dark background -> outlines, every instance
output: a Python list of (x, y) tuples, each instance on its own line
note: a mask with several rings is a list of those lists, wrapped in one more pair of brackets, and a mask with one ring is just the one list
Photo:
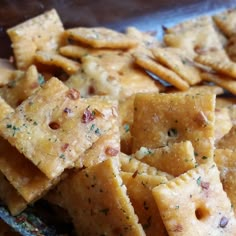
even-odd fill
[(56, 8), (64, 24), (65, 28), (76, 26), (107, 26), (116, 29), (121, 30), (130, 25), (133, 25), (137, 27), (141, 30), (149, 30), (160, 31), (162, 25), (168, 25), (176, 23), (184, 19), (206, 13), (212, 13), (231, 7), (236, 6), (236, 0), (72, 0), (51, 0), (31, 1), (9, 0), (0, 0), (0, 57), (9, 57), (11, 54), (10, 42), (5, 32), (6, 29), (52, 8)]

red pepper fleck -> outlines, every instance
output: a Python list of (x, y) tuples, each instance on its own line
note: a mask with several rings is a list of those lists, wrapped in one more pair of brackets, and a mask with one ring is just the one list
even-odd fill
[(138, 172), (138, 170), (137, 170), (133, 173), (132, 178), (135, 178), (137, 176)]
[(56, 122), (50, 122), (49, 125), (50, 128), (54, 130), (56, 130), (60, 128), (60, 124)]
[(229, 219), (227, 217), (223, 216), (220, 221), (219, 225), (221, 228), (225, 228), (227, 226)]
[(90, 87), (89, 85), (88, 91), (89, 95), (94, 95), (95, 93), (95, 88), (91, 85)]
[(208, 182), (201, 181), (201, 187), (206, 190), (208, 190), (210, 185), (210, 183)]
[(107, 147), (105, 150), (105, 153), (110, 156), (116, 156), (119, 152), (120, 151), (116, 149), (111, 147)]
[(70, 99), (72, 100), (76, 100), (80, 98), (80, 92), (77, 90), (73, 88), (71, 89), (69, 89), (66, 96)]
[(82, 123), (86, 123), (85, 124), (90, 122), (95, 119), (95, 113), (90, 111), (87, 107), (82, 116)]
[(61, 147), (61, 151), (63, 152), (67, 151), (65, 150), (70, 146), (68, 145), (70, 144), (66, 143)]
[(174, 232), (182, 232), (183, 230), (183, 226), (179, 224), (178, 224), (174, 226), (173, 231)]

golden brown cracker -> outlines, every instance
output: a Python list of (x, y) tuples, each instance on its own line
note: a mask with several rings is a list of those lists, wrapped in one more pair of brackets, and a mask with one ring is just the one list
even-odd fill
[(172, 28), (168, 28), (164, 37), (164, 41), (166, 44), (168, 46), (176, 48), (179, 48), (183, 50), (191, 57), (204, 53), (223, 49), (222, 43), (220, 38), (216, 30), (210, 17), (201, 17), (194, 20), (185, 21), (176, 26)]
[(186, 142), (175, 143), (171, 146), (167, 146), (162, 148), (154, 149), (148, 149), (144, 147), (142, 147), (135, 153), (135, 157), (151, 166), (152, 166), (158, 169), (174, 176), (178, 176), (193, 168), (195, 168), (197, 164), (194, 154), (194, 150), (192, 145), (190, 141), (184, 141)]
[(135, 55), (134, 53), (135, 63), (144, 69), (149, 71), (156, 75), (165, 81), (171, 84), (180, 90), (187, 90), (189, 87), (188, 83), (181, 79), (177, 74), (161, 65), (156, 62), (150, 57), (142, 53), (136, 53)]
[(216, 164), (214, 162), (206, 164), (203, 164), (170, 181), (166, 184), (159, 185), (153, 189), (153, 195), (159, 209), (161, 216), (166, 227), (167, 231), (170, 236), (181, 235), (186, 235), (190, 236), (195, 235), (233, 235), (236, 229), (236, 221), (230, 201), (224, 191), (220, 180), (220, 176)]
[(229, 37), (235, 34), (236, 32), (235, 28), (236, 26), (236, 11), (235, 9), (231, 9), (220, 13), (213, 16), (213, 18), (216, 24), (224, 34), (228, 37)]
[(196, 155), (196, 159), (199, 164), (206, 160), (201, 158), (206, 157), (210, 159), (213, 157), (214, 142), (215, 102), (215, 94), (187, 94), (183, 93), (169, 94), (158, 94), (154, 93), (152, 94), (140, 94), (136, 95), (134, 103), (134, 120), (131, 132), (133, 139), (133, 152), (137, 151), (140, 147), (155, 148), (163, 147), (174, 143), (188, 140), (192, 142)]
[(121, 170), (125, 172), (133, 173), (135, 175), (136, 173), (141, 174), (164, 176), (165, 177), (168, 179), (172, 179), (173, 177), (173, 176), (167, 173), (156, 169), (156, 168), (149, 165), (145, 163), (138, 160), (132, 156), (129, 156), (123, 153), (120, 153), (119, 158), (121, 165)]
[(39, 51), (35, 53), (35, 60), (39, 63), (47, 65), (54, 66), (62, 68), (65, 72), (69, 74), (73, 74), (75, 73), (79, 70), (80, 64), (77, 62), (67, 58), (58, 54), (53, 52)]
[[(2, 203), (6, 204), (9, 210), (12, 215), (17, 215), (27, 207), (27, 203), (20, 195), (17, 191), (9, 182), (4, 176), (1, 172), (0, 175), (0, 199), (4, 202)], [(1, 230), (1, 226), (0, 228)]]
[(236, 94), (236, 83), (235, 79), (232, 78), (225, 75), (216, 74), (210, 73), (202, 73), (202, 78), (205, 82), (206, 81), (212, 82), (223, 88), (227, 90), (233, 94)]
[(15, 108), (22, 102), (35, 92), (44, 82), (44, 78), (38, 73), (37, 68), (33, 65), (32, 64), (22, 76), (13, 80), (6, 85), (4, 87), (0, 88), (0, 94), (2, 98), (4, 98), (7, 103), (14, 108)]
[(106, 233), (109, 235), (116, 234), (121, 235), (145, 235), (141, 225), (138, 222), (138, 218), (135, 214), (132, 206), (126, 192), (126, 188), (123, 184), (120, 176), (117, 162), (114, 158), (110, 158), (102, 163), (75, 173), (62, 182), (57, 189), (59, 193), (63, 196), (64, 202), (69, 214), (71, 217), (77, 232), (80, 234), (93, 235), (100, 235)]
[(234, 150), (236, 147), (236, 125), (233, 125), (228, 133), (223, 136), (217, 143), (217, 148), (222, 149), (229, 149)]
[(215, 111), (215, 141), (216, 143), (225, 135), (229, 132), (232, 126), (232, 123), (228, 108), (224, 107), (226, 108), (216, 108)]
[[(111, 127), (115, 117), (114, 112), (116, 108), (112, 101), (109, 101), (103, 98), (99, 98), (83, 99), (79, 97), (79, 92), (73, 89), (69, 89), (61, 82), (57, 78), (52, 78), (39, 90), (17, 107), (16, 111), (3, 120), (0, 125), (1, 134), (14, 146), (31, 161), (49, 178), (54, 178), (60, 175), (64, 169), (74, 165), (74, 161), (102, 135), (106, 133)], [(94, 129), (90, 128), (94, 125)]]
[(127, 188), (127, 192), (136, 213), (139, 219), (139, 221), (142, 225), (146, 235), (154, 235), (156, 234), (162, 236), (167, 236), (167, 233), (160, 216), (159, 211), (152, 195), (152, 189), (160, 184), (166, 183), (168, 181), (164, 177), (148, 175), (141, 175), (137, 174), (134, 178), (133, 173), (121, 172), (121, 176), (124, 183)]
[(55, 9), (51, 10), (24, 22), (14, 27), (7, 30), (7, 32), (11, 39), (17, 66), (18, 69), (27, 69), (33, 62), (35, 54), (37, 50), (52, 51), (56, 50), (61, 43), (62, 39), (61, 38), (62, 33), (64, 30), (62, 23)]
[(160, 63), (172, 70), (188, 83), (188, 84), (193, 85), (201, 82), (200, 70), (198, 69), (194, 63), (194, 61), (190, 58), (188, 56), (183, 50), (176, 48), (166, 47), (168, 48), (154, 47), (156, 48), (152, 48), (152, 52), (155, 59)]
[(121, 33), (107, 28), (101, 27), (92, 27), (88, 28), (82, 27), (78, 27), (80, 28), (75, 28), (66, 30), (65, 32), (65, 36), (73, 40), (77, 41), (95, 48), (103, 48), (122, 49), (126, 49), (131, 48), (137, 45), (137, 41)]
[(233, 150), (227, 149), (216, 149), (214, 155), (214, 159), (220, 172), (220, 178), (223, 185), (224, 190), (231, 201), (231, 202), (234, 212), (236, 212), (235, 205), (236, 207), (236, 199), (235, 195), (236, 179), (235, 167), (236, 159), (236, 152)]
[(227, 108), (231, 119), (232, 124), (236, 124), (236, 99), (234, 97), (230, 96), (231, 97), (217, 97), (216, 100), (216, 110), (217, 108), (222, 109)]
[(194, 59), (195, 61), (211, 68), (215, 71), (224, 75), (229, 76), (235, 79), (236, 77), (236, 63), (232, 62), (228, 57), (224, 50), (220, 51), (209, 53), (203, 55), (199, 55)]

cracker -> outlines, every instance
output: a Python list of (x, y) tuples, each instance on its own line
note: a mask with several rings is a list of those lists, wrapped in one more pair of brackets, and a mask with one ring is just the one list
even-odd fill
[(116, 53), (107, 51), (100, 54), (84, 56), (81, 59), (82, 62), (81, 69), (77, 74), (73, 75), (66, 81), (66, 85), (78, 89), (81, 93), (81, 95), (86, 97), (93, 95), (108, 95), (118, 99), (122, 100), (130, 96), (135, 93), (142, 92), (158, 92), (162, 87), (157, 83), (153, 80), (141, 70), (133, 65), (133, 60), (130, 54), (126, 53)]
[(28, 203), (32, 203), (34, 201), (38, 199), (49, 189), (57, 183), (60, 180), (58, 179), (51, 181), (31, 162), (18, 152), (16, 148), (12, 147), (5, 139), (0, 138), (0, 170), (8, 180), (10, 183)]
[(50, 51), (55, 51), (61, 43), (62, 39), (61, 36), (64, 30), (62, 23), (55, 9), (53, 9), (43, 14), (26, 21), (14, 27), (7, 30), (7, 32), (11, 39), (17, 66), (18, 69), (26, 69), (33, 63), (35, 54), (37, 50)]
[(4, 202), (2, 203), (6, 204), (9, 210), (12, 215), (16, 215), (23, 211), (27, 206), (27, 202), (25, 201), (8, 181), (1, 172), (0, 175), (0, 199)]
[(215, 143), (216, 143), (225, 135), (229, 132), (232, 126), (232, 122), (230, 116), (229, 111), (226, 107), (224, 108), (216, 108), (215, 111)]
[(1, 96), (0, 98), (0, 111), (1, 109), (0, 116), (0, 120), (4, 119), (8, 114), (9, 116), (9, 114), (14, 112), (14, 109), (6, 103), (6, 102)]
[(131, 154), (132, 150), (132, 138), (130, 132), (130, 128), (133, 122), (133, 108), (134, 100), (135, 96), (133, 95), (123, 101), (120, 101), (119, 104), (119, 110), (118, 108), (119, 118), (120, 135), (121, 141), (121, 151), (127, 154)]
[[(91, 54), (92, 49), (90, 48), (85, 47), (78, 45), (68, 45), (61, 47), (59, 50), (60, 54), (66, 57), (77, 59), (87, 55), (90, 54)], [(94, 50), (96, 50), (95, 48)]]
[(121, 172), (121, 176), (124, 183), (127, 188), (127, 192), (136, 213), (139, 219), (139, 221), (142, 225), (147, 236), (148, 235), (155, 235), (166, 236), (167, 234), (161, 218), (156, 204), (152, 195), (152, 189), (160, 184), (166, 183), (168, 181), (164, 177), (148, 175), (140, 175), (138, 174), (134, 177), (132, 173)]
[[(141, 147), (152, 148), (158, 148), (173, 144), (174, 143), (188, 140), (192, 142), (196, 155), (196, 159), (199, 164), (213, 157), (214, 142), (215, 100), (215, 94), (187, 94), (183, 93), (169, 94), (158, 94), (154, 93), (152, 94), (140, 94), (136, 95), (134, 103), (134, 120), (131, 132), (133, 139), (133, 152), (137, 151)], [(208, 157), (205, 159), (201, 159), (204, 157)]]
[(136, 173), (141, 174), (154, 175), (154, 176), (158, 175), (159, 176), (163, 176), (167, 178), (168, 179), (172, 179), (173, 177), (173, 176), (165, 172), (160, 171), (153, 167), (143, 162), (142, 162), (131, 156), (129, 156), (123, 153), (120, 153), (119, 158), (121, 165), (121, 170), (125, 172), (128, 172), (134, 174)]
[[(185, 90), (184, 93), (193, 94), (199, 94), (197, 93), (205, 94), (203, 93), (212, 94), (220, 95), (224, 93), (224, 89), (222, 87), (215, 85), (206, 85), (202, 84), (204, 85), (199, 85), (191, 86), (186, 92)], [(175, 93), (179, 92), (183, 93), (184, 92), (182, 91), (180, 91), (173, 87), (169, 87), (164, 91), (167, 93)]]
[(200, 70), (198, 69), (194, 63), (194, 61), (190, 58), (188, 56), (183, 50), (175, 48), (160, 48), (154, 47), (156, 48), (152, 48), (152, 52), (155, 59), (160, 63), (172, 70), (190, 85), (194, 85), (201, 82)]
[(77, 72), (79, 70), (80, 64), (77, 62), (60, 55), (56, 53), (52, 52), (42, 51), (38, 51), (35, 55), (35, 60), (40, 63), (43, 64), (47, 65), (54, 66), (61, 68), (67, 73), (69, 74), (73, 74)]
[(92, 27), (88, 28), (82, 27), (78, 27), (80, 28), (75, 28), (66, 30), (64, 35), (70, 39), (71, 39), (90, 46), (96, 48), (103, 48), (122, 49), (128, 49), (133, 47), (137, 45), (137, 41), (121, 33), (107, 28), (99, 27)]
[(214, 155), (214, 159), (220, 172), (220, 175), (221, 181), (223, 185), (224, 190), (231, 201), (231, 203), (235, 213), (236, 213), (236, 208), (235, 210), (236, 202), (235, 192), (236, 184), (236, 175), (235, 171), (236, 165), (236, 152), (232, 150), (226, 149), (216, 149)]
[(204, 55), (197, 55), (199, 56), (195, 57), (195, 61), (211, 68), (217, 72), (218, 72), (224, 75), (229, 76), (235, 79), (236, 79), (236, 63), (232, 62), (228, 57), (224, 50), (216, 52), (210, 53), (208, 53)]
[(4, 87), (0, 88), (0, 94), (2, 98), (4, 98), (7, 103), (14, 108), (15, 108), (22, 102), (35, 92), (44, 82), (44, 80), (42, 76), (37, 72), (37, 68), (33, 65), (32, 64), (22, 76), (13, 80), (6, 85)]
[(111, 102), (103, 98), (99, 98), (95, 97), (90, 99), (84, 99), (79, 97), (79, 92), (73, 89), (69, 89), (61, 82), (57, 78), (52, 78), (39, 90), (17, 107), (16, 111), (0, 122), (0, 133), (27, 158), (35, 164), (48, 178), (52, 179), (60, 175), (65, 169), (73, 166), (77, 158), (96, 141), (99, 137), (107, 132), (111, 128), (115, 109), (115, 105)]
[(190, 141), (184, 141), (186, 142), (175, 143), (171, 146), (167, 146), (162, 148), (154, 149), (148, 149), (144, 147), (141, 147), (140, 150), (135, 153), (135, 157), (148, 164), (149, 165), (154, 167), (161, 171), (166, 172), (174, 176), (178, 176), (193, 168), (197, 165), (194, 154), (194, 150), (192, 145)]
[(75, 173), (70, 176), (58, 186), (57, 190), (64, 200), (64, 204), (67, 208), (68, 212), (71, 217), (77, 232), (83, 235), (101, 235), (105, 234), (112, 235), (144, 235), (144, 232), (140, 224), (138, 224), (138, 219), (131, 204), (126, 192), (126, 187), (122, 184), (122, 180), (119, 174), (119, 170), (118, 165), (115, 159), (110, 158), (102, 163)]
[(181, 79), (177, 74), (161, 65), (156, 62), (150, 57), (149, 56), (142, 53), (135, 53), (134, 56), (136, 64), (143, 68), (144, 69), (149, 71), (156, 75), (165, 81), (171, 84), (180, 90), (187, 90), (189, 87), (188, 83)]
[(224, 148), (228, 149), (235, 150), (236, 146), (236, 125), (233, 125), (228, 133), (220, 139), (217, 143), (217, 148), (222, 149), (226, 149)]
[(236, 124), (236, 108), (235, 103), (236, 105), (236, 99), (233, 97), (217, 97), (216, 100), (216, 109), (219, 108), (219, 109), (223, 108), (227, 108), (231, 119), (232, 124)]
[(232, 78), (224, 75), (209, 73), (202, 73), (202, 78), (205, 82), (206, 81), (212, 82), (223, 88), (227, 90), (233, 94), (236, 95), (236, 83), (235, 79)]
[(236, 222), (230, 201), (224, 191), (221, 183), (218, 169), (214, 163), (209, 163), (207, 164), (203, 164), (170, 181), (166, 184), (160, 185), (153, 189), (153, 195), (159, 209), (160, 213), (169, 235), (171, 236), (180, 235), (186, 235), (190, 236), (195, 235), (233, 235), (236, 229)]
[(236, 9), (231, 9), (226, 11), (225, 11), (213, 16), (213, 18), (216, 24), (224, 34), (228, 37), (229, 37), (235, 34), (236, 32)]
[(78, 158), (75, 163), (75, 167), (78, 168), (90, 167), (106, 160), (110, 158), (114, 158), (118, 156), (120, 152), (120, 135), (118, 123), (118, 115), (115, 123), (114, 121), (114, 123), (110, 131), (109, 131), (98, 139), (95, 143)]
[(228, 41), (226, 46), (225, 49), (227, 53), (227, 54), (231, 60), (235, 62), (236, 60), (236, 36), (232, 36)]
[(168, 28), (167, 32), (164, 37), (164, 41), (166, 44), (168, 46), (176, 48), (179, 48), (183, 50), (192, 58), (198, 54), (207, 53), (205, 52), (215, 51), (223, 49), (221, 41), (218, 34), (215, 29), (212, 21), (210, 17), (201, 17), (194, 20), (186, 21), (172, 28)]

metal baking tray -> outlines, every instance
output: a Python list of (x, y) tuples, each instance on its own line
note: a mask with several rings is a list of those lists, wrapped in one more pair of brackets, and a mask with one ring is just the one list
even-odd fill
[[(8, 58), (12, 53), (9, 39), (6, 34), (6, 29), (50, 9), (55, 8), (58, 12), (64, 24), (65, 28), (79, 26), (106, 26), (120, 31), (124, 30), (127, 26), (134, 26), (143, 31), (156, 31), (158, 39), (162, 37), (162, 26), (169, 27), (182, 21), (202, 15), (211, 15), (229, 8), (236, 7), (235, 0), (170, 0), (146, 0), (148, 1), (134, 0), (119, 1), (113, 0), (99, 0), (95, 1), (91, 0), (50, 0), (32, 1), (4, 0), (0, 0), (0, 58)], [(12, 217), (4, 206), (0, 204), (0, 218), (21, 234), (25, 236), (40, 235), (71, 235), (70, 227), (67, 227), (68, 232), (58, 230), (52, 223), (45, 222), (45, 214), (39, 214), (38, 210), (41, 206), (37, 207), (31, 206), (25, 211), (16, 217)]]

